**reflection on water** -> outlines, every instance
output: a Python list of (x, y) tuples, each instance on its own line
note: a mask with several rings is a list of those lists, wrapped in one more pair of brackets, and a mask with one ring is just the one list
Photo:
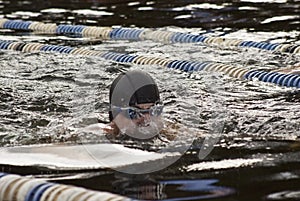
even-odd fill
[[(37, 168), (21, 168), (1, 166), (3, 171), (30, 174), (36, 173), (61, 183), (69, 183), (93, 189), (110, 191), (138, 199), (195, 200), (298, 200), (300, 180), (299, 163), (299, 121), (300, 111), (299, 90), (292, 88), (286, 88), (256, 81), (237, 80), (220, 74), (207, 72), (186, 73), (154, 66), (125, 65), (104, 60), (100, 58), (46, 53), (25, 53), (6, 51), (0, 51), (0, 145), (7, 146), (46, 143), (76, 142), (80, 139), (96, 142), (100, 138), (86, 133), (78, 135), (74, 131), (108, 118), (108, 89), (113, 79), (122, 71), (138, 69), (146, 71), (152, 75), (158, 83), (165, 106), (165, 118), (173, 120), (194, 130), (205, 133), (222, 130), (222, 136), (209, 155), (199, 160), (197, 153), (201, 148), (203, 140), (196, 141), (190, 151), (175, 164), (162, 171), (140, 178), (130, 178), (114, 174), (110, 171), (95, 170), (96, 173), (65, 172), (41, 170)], [(160, 30), (174, 31), (212, 36), (225, 36), (244, 40), (263, 41), (274, 43), (299, 43), (299, 2), (282, 0), (248, 0), (227, 2), (213, 1), (206, 2), (190, 1), (103, 1), (91, 0), (65, 1), (61, 0), (39, 1), (11, 1), (0, 1), (1, 16), (11, 19), (21, 19), (48, 22), (109, 26), (116, 25), (158, 28)], [(250, 49), (212, 47), (198, 44), (164, 44), (152, 41), (99, 41), (61, 36), (40, 35), (9, 30), (0, 30), (0, 37), (4, 40), (8, 39), (65, 45), (163, 58), (196, 61), (208, 61), (219, 62), (248, 69), (272, 70), (299, 64), (299, 55), (289, 55), (282, 53), (273, 53)], [(67, 178), (68, 173), (75, 176)], [(60, 174), (64, 175), (63, 179), (59, 179)]]
[(298, 190), (294, 191), (286, 191), (273, 193), (267, 196), (267, 200), (299, 200), (300, 198), (300, 191), (296, 191)]
[(131, 197), (142, 200), (180, 200), (202, 200), (212, 198), (217, 198), (226, 196), (234, 193), (233, 189), (215, 185), (218, 181), (214, 179), (207, 179), (199, 180), (201, 179), (181, 180), (170, 180), (156, 181), (146, 177), (138, 178), (121, 177), (113, 183), (114, 191), (117, 193), (124, 195), (128, 195)]
[[(233, 195), (236, 193), (234, 189), (220, 184), (220, 180), (216, 179), (205, 178), (201, 179), (197, 178), (183, 179), (156, 179), (151, 175), (128, 175), (116, 173), (110, 175), (97, 172), (88, 172), (82, 174), (72, 175), (64, 174), (48, 175), (47, 179), (57, 181), (68, 184), (76, 184), (76, 179), (81, 179), (81, 185), (97, 190), (107, 190), (119, 194), (126, 195), (134, 199), (143, 200), (194, 200), (203, 200), (220, 198), (226, 201), (228, 197)], [(45, 177), (45, 175), (37, 175), (37, 177)]]

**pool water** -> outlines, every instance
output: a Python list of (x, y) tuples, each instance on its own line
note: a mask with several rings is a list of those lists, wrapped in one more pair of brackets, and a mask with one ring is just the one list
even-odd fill
[[(70, 184), (96, 190), (107, 191), (133, 198), (145, 200), (250, 200), (300, 200), (300, 145), (299, 140), (300, 130), (300, 94), (298, 89), (279, 86), (254, 80), (239, 80), (223, 74), (204, 71), (189, 73), (153, 65), (124, 64), (93, 56), (83, 56), (41, 52), (29, 53), (0, 50), (0, 143), (3, 148), (24, 145), (56, 143), (77, 143), (79, 138), (95, 143), (105, 143), (105, 139), (75, 131), (108, 118), (108, 96), (110, 83), (120, 72), (139, 69), (147, 72), (153, 76), (161, 92), (161, 97), (165, 105), (164, 118), (175, 120), (181, 125), (190, 128), (180, 134), (194, 137), (195, 132), (205, 133), (211, 136), (205, 138), (211, 145), (208, 153), (203, 150), (203, 138), (196, 139), (188, 152), (172, 165), (157, 172), (139, 175), (130, 175), (107, 169), (69, 170), (57, 170), (44, 167), (24, 167), (1, 165), (1, 171), (45, 178), (59, 183)], [(63, 24), (79, 24), (93, 26), (116, 26), (150, 28), (165, 31), (200, 34), (274, 43), (299, 44), (300, 22), (299, 14), (300, 6), (299, 1), (273, 0), (247, 0), (227, 2), (215, 1), (99, 1), (95, 0), (59, 1), (12, 1), (0, 1), (1, 17)], [(299, 66), (299, 54), (280, 53), (248, 48), (224, 47), (194, 43), (170, 43), (146, 40), (104, 40), (78, 37), (73, 35), (55, 35), (0, 29), (0, 39), (89, 48), (93, 50), (108, 51), (177, 60), (218, 62), (247, 69), (278, 70), (291, 66)], [(159, 149), (159, 145), (154, 144), (152, 150)], [(137, 147), (136, 143), (127, 146)]]

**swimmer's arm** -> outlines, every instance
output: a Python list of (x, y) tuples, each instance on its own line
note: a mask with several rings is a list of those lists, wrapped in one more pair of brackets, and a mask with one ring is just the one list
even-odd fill
[(84, 131), (87, 131), (94, 134), (99, 135), (109, 134), (113, 134), (113, 130), (114, 130), (111, 124), (96, 123), (98, 124), (94, 124), (84, 127)]

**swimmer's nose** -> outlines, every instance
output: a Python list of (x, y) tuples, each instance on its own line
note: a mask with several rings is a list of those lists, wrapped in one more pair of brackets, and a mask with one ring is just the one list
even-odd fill
[(143, 125), (147, 125), (149, 123), (150, 119), (150, 114), (149, 113), (145, 113), (141, 115), (138, 120), (138, 124)]

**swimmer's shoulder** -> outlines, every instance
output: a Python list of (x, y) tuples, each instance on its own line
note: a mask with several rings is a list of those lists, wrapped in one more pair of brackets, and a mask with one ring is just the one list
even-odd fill
[(203, 137), (204, 134), (198, 130), (194, 128), (190, 128), (179, 122), (175, 120), (166, 120), (164, 123), (165, 127), (161, 130), (160, 134), (164, 135), (168, 140), (173, 140), (179, 135), (187, 134), (188, 136), (191, 132), (193, 136), (198, 137)]

